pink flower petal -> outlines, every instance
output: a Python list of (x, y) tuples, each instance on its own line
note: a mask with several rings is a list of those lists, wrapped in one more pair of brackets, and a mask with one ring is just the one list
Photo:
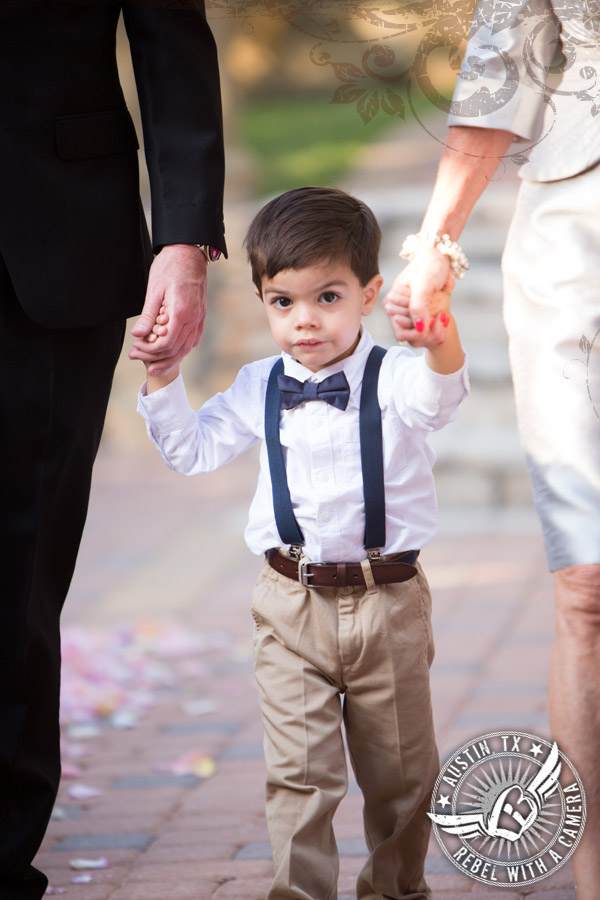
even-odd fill
[(109, 861), (106, 857), (94, 858), (96, 859), (86, 858), (82, 858), (70, 860), (69, 864), (71, 868), (78, 870), (85, 869), (104, 869), (109, 867)]
[(102, 795), (102, 791), (100, 789), (80, 783), (76, 783), (69, 787), (68, 792), (69, 797), (76, 800), (84, 800), (93, 798)]

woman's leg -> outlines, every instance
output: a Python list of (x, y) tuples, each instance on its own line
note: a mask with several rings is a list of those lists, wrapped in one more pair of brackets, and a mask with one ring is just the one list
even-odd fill
[(600, 742), (600, 564), (566, 567), (554, 572), (556, 608), (556, 630), (550, 677), (550, 720), (552, 733), (559, 746), (576, 768), (584, 786), (587, 803), (587, 819), (582, 839), (572, 858), (578, 900), (593, 900), (597, 897), (600, 883), (600, 777), (598, 757)]
[(564, 182), (523, 183), (504, 254), (505, 308), (519, 426), (542, 525), (549, 566), (554, 575), (557, 624), (550, 679), (550, 721), (553, 738), (578, 770), (588, 799), (588, 816), (582, 841), (572, 858), (580, 900), (596, 898), (600, 881), (600, 773), (597, 761), (600, 738), (600, 307), (597, 301), (600, 276), (600, 221), (590, 207), (588, 198), (600, 189), (600, 165)]

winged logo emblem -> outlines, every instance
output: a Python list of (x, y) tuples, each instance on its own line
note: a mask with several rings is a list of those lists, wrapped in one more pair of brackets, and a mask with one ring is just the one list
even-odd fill
[(466, 839), (482, 836), (505, 839), (510, 842), (516, 842), (533, 824), (542, 808), (544, 802), (556, 789), (562, 766), (557, 745), (555, 742), (546, 760), (537, 773), (525, 786), (518, 782), (506, 786), (498, 796), (487, 816), (483, 813), (449, 814), (427, 813), (433, 822), (448, 833), (458, 835)]

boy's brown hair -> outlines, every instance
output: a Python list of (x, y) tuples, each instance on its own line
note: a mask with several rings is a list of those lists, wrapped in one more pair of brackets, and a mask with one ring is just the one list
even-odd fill
[(245, 241), (254, 284), (262, 293), (262, 279), (266, 277), (270, 279), (282, 270), (303, 268), (321, 263), (345, 261), (364, 287), (378, 272), (378, 257), (381, 240), (381, 232), (374, 214), (363, 202), (338, 189), (326, 187), (303, 187), (288, 191), (267, 203), (254, 218), (248, 230)]

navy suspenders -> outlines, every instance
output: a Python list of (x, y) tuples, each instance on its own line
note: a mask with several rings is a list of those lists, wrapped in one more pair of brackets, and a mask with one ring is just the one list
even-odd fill
[[(365, 507), (365, 529), (364, 544), (367, 551), (379, 550), (385, 546), (385, 500), (381, 414), (377, 394), (379, 372), (386, 350), (375, 345), (369, 354), (364, 370), (360, 401), (359, 424), (362, 475)], [(283, 372), (283, 359), (279, 358), (273, 366), (268, 381), (265, 404), (265, 437), (272, 485), (274, 511), (277, 528), (283, 544), (300, 547), (304, 544), (304, 537), (293, 512), (279, 432), (280, 414), (280, 398), (277, 376)]]
[(272, 486), (274, 511), (277, 528), (283, 543), (291, 545), (304, 545), (304, 538), (294, 514), (290, 496), (283, 453), (280, 440), (280, 393), (277, 380), (278, 375), (283, 373), (284, 366), (282, 357), (273, 365), (268, 381), (265, 404), (265, 435)]
[(386, 540), (385, 517), (385, 499), (381, 411), (378, 401), (377, 392), (379, 372), (386, 351), (378, 346), (373, 346), (365, 366), (361, 391), (359, 417), (359, 430), (362, 474), (365, 510), (365, 528), (364, 545), (366, 550), (382, 549)]

